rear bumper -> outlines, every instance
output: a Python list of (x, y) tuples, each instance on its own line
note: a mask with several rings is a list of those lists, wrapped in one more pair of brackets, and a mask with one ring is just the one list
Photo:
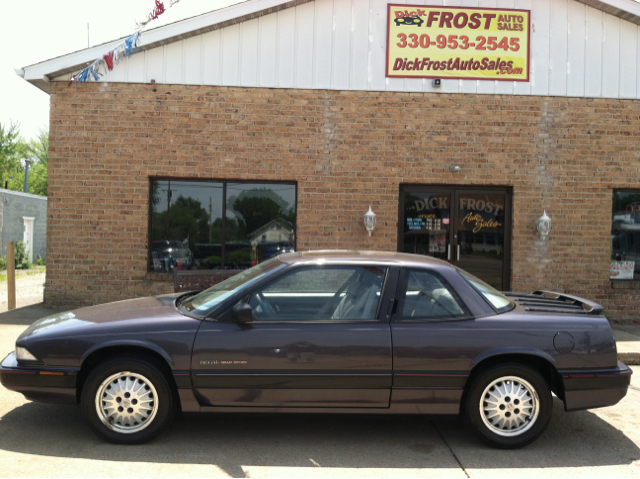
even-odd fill
[(572, 411), (611, 406), (616, 404), (625, 397), (631, 380), (632, 370), (622, 362), (618, 362), (618, 367), (611, 369), (601, 370), (582, 370), (560, 371), (563, 380), (565, 399), (565, 411)]
[(60, 404), (77, 404), (76, 386), (78, 369), (46, 367), (42, 365), (26, 366), (19, 365), (12, 351), (2, 362), (0, 366), (0, 381), (5, 388), (23, 394), (27, 400)]

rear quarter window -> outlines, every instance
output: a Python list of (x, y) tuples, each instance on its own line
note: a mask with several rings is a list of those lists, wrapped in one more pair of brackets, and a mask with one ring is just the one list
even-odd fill
[(412, 269), (405, 269), (401, 277), (398, 313), (398, 319), (402, 321), (423, 320), (442, 320), (467, 318), (471, 316), (468, 310), (455, 292), (445, 280), (435, 273), (429, 271)]

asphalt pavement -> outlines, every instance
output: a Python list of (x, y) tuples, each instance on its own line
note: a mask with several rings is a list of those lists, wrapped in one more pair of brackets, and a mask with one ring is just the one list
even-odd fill
[[(561, 402), (556, 398), (550, 427), (537, 442), (520, 450), (506, 451), (489, 448), (476, 440), (457, 417), (338, 415), (214, 414), (178, 418), (160, 437), (150, 443), (138, 446), (119, 446), (105, 443), (92, 434), (83, 422), (79, 408), (28, 402), (20, 395), (0, 387), (0, 477), (300, 477), (510, 477), (640, 477), (640, 367), (633, 367), (635, 373), (627, 396), (616, 407), (565, 414)], [(0, 354), (11, 351), (18, 334), (43, 311), (31, 308), (0, 314)], [(633, 344), (635, 332), (632, 328), (625, 339)]]

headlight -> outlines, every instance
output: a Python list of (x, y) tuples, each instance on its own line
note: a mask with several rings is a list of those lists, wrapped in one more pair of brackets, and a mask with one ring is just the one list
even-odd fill
[(16, 346), (15, 352), (17, 360), (22, 361), (38, 361), (38, 359), (25, 348), (23, 347)]

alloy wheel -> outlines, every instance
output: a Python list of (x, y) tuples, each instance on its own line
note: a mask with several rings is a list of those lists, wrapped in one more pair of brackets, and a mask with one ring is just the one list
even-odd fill
[(511, 437), (521, 435), (532, 427), (538, 418), (540, 406), (538, 395), (530, 383), (518, 377), (512, 376), (505, 376), (492, 381), (485, 389), (480, 399), (480, 414), (484, 423), (490, 431), (500, 436)]
[(152, 422), (158, 411), (158, 396), (154, 385), (143, 375), (129, 371), (123, 371), (109, 377), (99, 386), (95, 399), (95, 403), (98, 416), (105, 426), (114, 431), (125, 434), (132, 434), (143, 430)]

